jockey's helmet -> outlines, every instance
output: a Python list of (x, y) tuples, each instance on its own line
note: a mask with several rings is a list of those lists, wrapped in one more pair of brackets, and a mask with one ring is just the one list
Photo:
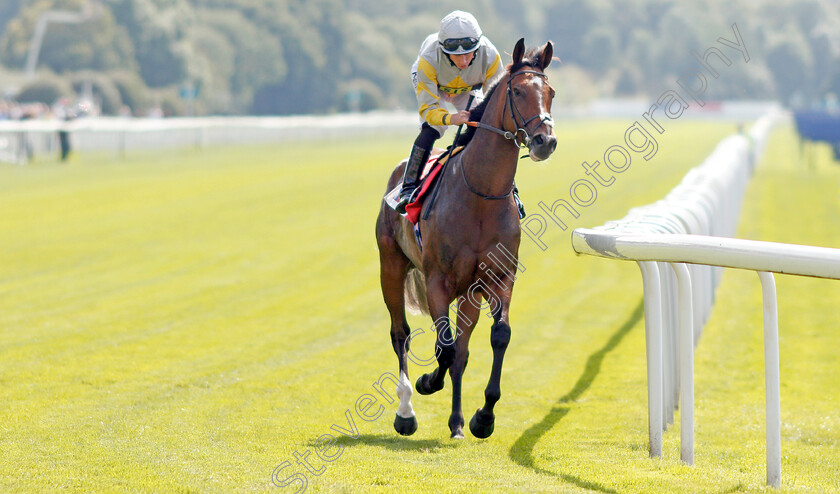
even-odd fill
[(459, 55), (473, 52), (478, 49), (482, 32), (474, 16), (469, 13), (456, 10), (447, 15), (442, 19), (440, 29), (438, 33), (438, 38), (441, 48), (445, 53)]

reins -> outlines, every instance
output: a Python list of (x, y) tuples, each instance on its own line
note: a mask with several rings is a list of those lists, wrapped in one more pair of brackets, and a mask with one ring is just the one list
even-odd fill
[[(468, 121), (466, 125), (487, 130), (503, 136), (506, 140), (512, 140), (518, 149), (529, 149), (531, 141), (527, 128), (530, 123), (539, 118), (540, 122), (534, 131), (544, 124), (548, 127), (553, 127), (554, 122), (550, 114), (542, 113), (532, 116), (526, 120), (516, 106), (513, 98), (511, 84), (514, 77), (524, 74), (533, 74), (547, 79), (547, 75), (543, 72), (532, 70), (521, 70), (509, 76), (507, 83), (507, 90), (506, 94), (507, 104), (504, 109), (510, 108), (511, 116), (517, 130), (513, 132), (481, 122)], [(467, 179), (464, 160), (462, 155), (461, 164), (462, 178), (469, 191), (485, 200), (500, 200), (508, 197), (515, 191), (515, 182), (511, 187), (510, 191), (503, 195), (487, 195), (474, 188)], [(521, 127), (517, 123), (517, 115), (522, 123)], [(504, 112), (501, 119), (504, 126)], [(520, 133), (523, 137), (520, 141)]]

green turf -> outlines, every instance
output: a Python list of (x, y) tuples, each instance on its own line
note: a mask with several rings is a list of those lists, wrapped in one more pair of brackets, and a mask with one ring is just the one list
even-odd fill
[[(641, 278), (634, 264), (573, 255), (568, 232), (552, 226), (544, 236), (546, 252), (524, 238), (520, 256), (526, 268), (517, 283), (512, 310), (513, 337), (506, 357), (494, 436), (488, 439), (449, 440), (449, 391), (414, 399), (420, 430), (407, 439), (393, 432), (394, 404), (372, 421), (362, 420), (353, 408), (383, 373), (397, 370), (378, 284), (378, 260), (372, 228), (388, 172), (408, 151), (412, 136), (399, 138), (132, 155), (122, 162), (106, 155), (78, 155), (64, 166), (45, 156), (27, 167), (0, 166), (0, 491), (294, 492), (297, 482), (281, 489), (272, 483), (272, 471), (288, 460), (277, 481), (301, 473), (312, 492), (575, 492), (724, 492), (764, 490), (764, 436), (760, 290), (754, 273), (728, 271), (718, 293), (719, 300), (696, 354), (696, 465), (690, 468), (679, 463), (679, 422), (666, 433), (663, 460), (648, 458)], [(837, 282), (780, 277), (783, 483), (785, 490), (819, 492), (840, 489), (837, 357)], [(797, 145), (788, 127), (776, 134), (748, 192), (740, 233), (746, 238), (838, 246), (838, 170), (822, 149), (813, 172), (798, 162)], [(658, 139), (659, 153), (648, 162), (637, 158), (569, 227), (595, 226), (662, 197), (735, 126), (731, 124), (674, 121)], [(608, 146), (622, 144), (626, 121), (558, 122), (559, 150), (543, 165), (521, 160), (518, 183), (529, 211), (569, 195), (570, 184), (585, 176), (580, 162), (600, 160)], [(482, 403), (491, 357), (487, 322), (477, 328), (464, 384), (464, 408), (467, 418)], [(317, 438), (329, 433), (342, 438), (324, 453), (339, 457), (328, 463), (316, 457)], [(431, 354), (431, 340), (420, 336), (413, 345), (419, 356)], [(315, 475), (292, 456), (307, 453)], [(429, 327), (430, 321), (412, 315), (412, 327)], [(411, 379), (430, 369), (413, 364)], [(359, 431), (345, 438), (337, 428)]]

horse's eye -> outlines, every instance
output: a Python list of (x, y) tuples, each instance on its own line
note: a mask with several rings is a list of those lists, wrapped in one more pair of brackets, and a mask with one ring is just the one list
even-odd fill
[(513, 92), (515, 96), (520, 97), (521, 97), (523, 93), (522, 92), (519, 88), (513, 88)]

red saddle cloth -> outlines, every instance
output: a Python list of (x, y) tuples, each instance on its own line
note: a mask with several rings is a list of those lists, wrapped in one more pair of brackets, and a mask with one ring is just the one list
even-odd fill
[[(421, 177), (421, 184), (418, 191), (415, 195), (414, 201), (406, 205), (406, 216), (412, 224), (417, 224), (419, 220), (424, 200), (433, 187), (432, 187), (436, 180), (445, 163), (463, 149), (462, 145), (461, 147), (455, 148), (451, 154), (445, 156), (446, 150), (436, 150), (427, 162)], [(445, 158), (441, 159), (442, 155)]]

